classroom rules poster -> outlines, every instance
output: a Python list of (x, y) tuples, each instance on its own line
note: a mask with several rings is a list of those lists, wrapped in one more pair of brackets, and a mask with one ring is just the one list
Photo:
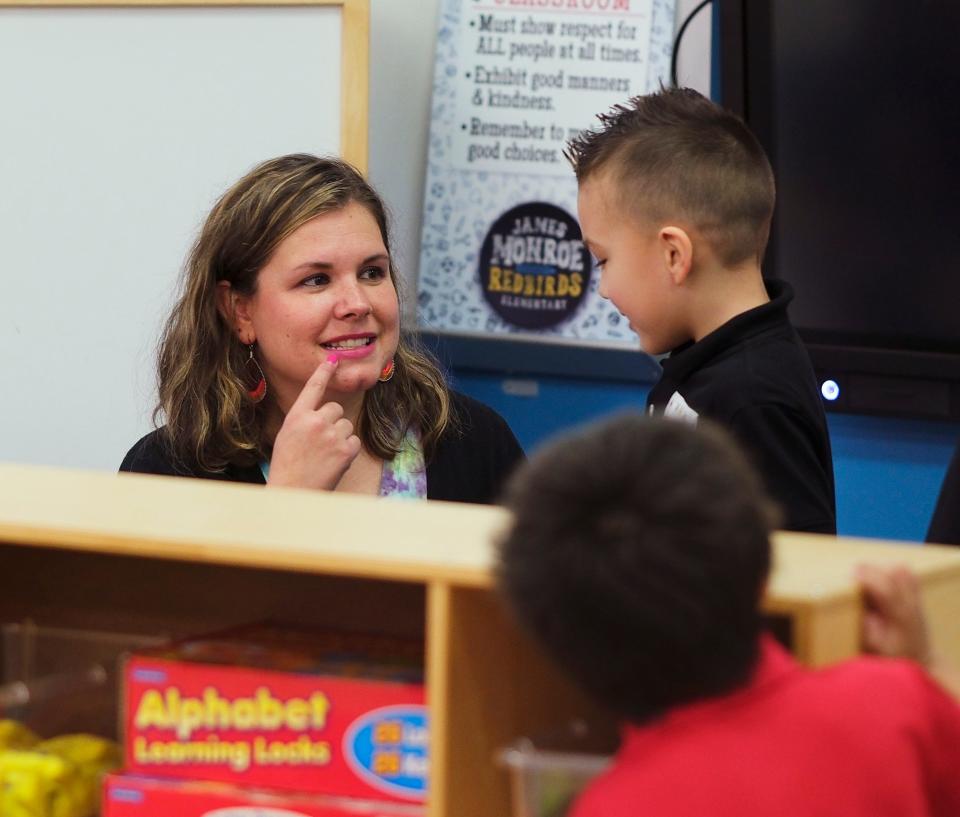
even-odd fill
[(577, 184), (563, 150), (570, 139), (597, 124), (596, 115), (633, 96), (654, 90), (668, 76), (674, 23), (674, 0), (442, 0), (439, 16), (429, 142), (418, 297), (419, 327), (434, 332), (483, 337), (501, 336), (547, 342), (635, 349), (638, 341), (619, 311), (597, 293), (597, 276), (576, 220)]

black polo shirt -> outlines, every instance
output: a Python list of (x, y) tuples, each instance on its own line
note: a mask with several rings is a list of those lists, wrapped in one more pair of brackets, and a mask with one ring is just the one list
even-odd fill
[(780, 504), (784, 514), (783, 529), (827, 533), (836, 533), (836, 518), (833, 468), (828, 429), (817, 383), (809, 357), (786, 312), (793, 293), (789, 285), (782, 281), (766, 280), (770, 302), (737, 316), (700, 340), (676, 348), (663, 363), (663, 375), (648, 396), (648, 407), (654, 413), (694, 422), (703, 416), (727, 428), (741, 443), (760, 472), (772, 498)]

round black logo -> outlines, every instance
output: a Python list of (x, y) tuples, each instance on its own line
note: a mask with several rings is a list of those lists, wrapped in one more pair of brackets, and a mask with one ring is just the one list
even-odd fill
[(495, 312), (508, 324), (527, 329), (540, 329), (556, 325), (570, 318), (579, 306), (588, 290), (591, 271), (589, 252), (584, 246), (578, 222), (561, 208), (545, 202), (530, 202), (512, 208), (497, 219), (488, 232), (480, 251), (479, 276), (485, 298)]

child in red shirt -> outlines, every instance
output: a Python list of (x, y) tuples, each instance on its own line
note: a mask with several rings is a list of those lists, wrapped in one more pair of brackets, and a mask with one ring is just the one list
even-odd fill
[[(725, 434), (704, 424), (696, 430), (675, 422), (626, 417), (561, 440), (539, 454), (513, 481), (506, 500), (515, 518), (501, 545), (500, 583), (520, 619), (580, 685), (624, 719), (623, 741), (612, 768), (592, 784), (574, 807), (573, 817), (829, 817), (956, 817), (960, 812), (960, 707), (915, 662), (885, 658), (861, 658), (820, 670), (805, 669), (764, 632), (759, 605), (770, 567), (769, 533), (775, 519), (757, 477)], [(893, 643), (910, 630), (888, 610), (901, 577), (868, 572), (864, 579), (881, 615), (871, 625), (871, 640), (890, 651), (910, 650), (917, 641)]]

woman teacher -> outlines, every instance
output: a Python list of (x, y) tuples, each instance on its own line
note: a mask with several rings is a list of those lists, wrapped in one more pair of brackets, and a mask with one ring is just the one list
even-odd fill
[(505, 478), (524, 454), (503, 419), (485, 405), (450, 390), (436, 364), (403, 329), (384, 203), (357, 170), (338, 160), (295, 153), (260, 164), (223, 195), (209, 215), (187, 261), (182, 292), (164, 328), (158, 360), (159, 402), (156, 415), (165, 424), (136, 443), (123, 460), (121, 470), (324, 490), (487, 503), (494, 501)]

